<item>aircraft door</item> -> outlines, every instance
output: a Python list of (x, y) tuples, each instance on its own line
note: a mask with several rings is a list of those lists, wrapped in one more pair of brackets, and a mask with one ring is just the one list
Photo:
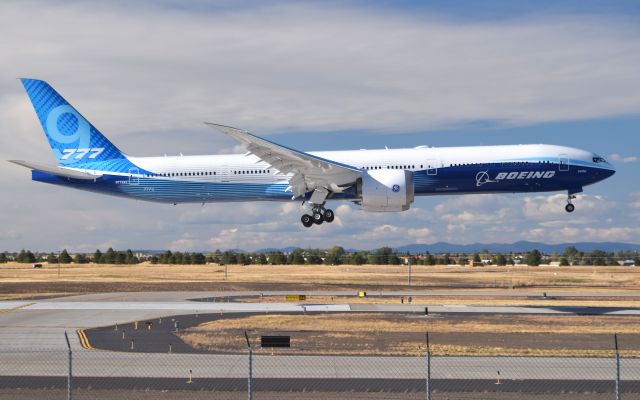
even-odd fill
[(559, 172), (560, 171), (569, 171), (569, 159), (567, 154), (560, 154), (558, 157)]
[(427, 159), (426, 162), (426, 167), (427, 175), (436, 176), (438, 171), (437, 160), (433, 159)]
[(129, 171), (129, 184), (131, 185), (135, 185), (139, 184), (139, 169), (137, 168), (130, 168)]

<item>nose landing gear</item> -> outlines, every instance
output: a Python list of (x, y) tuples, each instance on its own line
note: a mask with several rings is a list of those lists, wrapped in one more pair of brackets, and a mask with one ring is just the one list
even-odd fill
[(575, 209), (575, 207), (572, 203), (572, 200), (576, 198), (576, 196), (574, 195), (569, 195), (567, 199), (567, 203), (565, 207), (565, 211), (568, 213), (572, 213)]
[(334, 212), (330, 209), (325, 209), (324, 206), (313, 206), (311, 215), (305, 213), (301, 218), (302, 225), (308, 228), (315, 224), (319, 225), (325, 222), (330, 223), (334, 220), (335, 216)]

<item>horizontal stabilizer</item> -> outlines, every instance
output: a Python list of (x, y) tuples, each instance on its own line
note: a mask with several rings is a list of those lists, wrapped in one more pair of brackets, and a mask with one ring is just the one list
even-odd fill
[(9, 162), (34, 170), (45, 172), (53, 174), (57, 176), (68, 178), (88, 180), (94, 180), (99, 178), (103, 175), (98, 175), (82, 172), (67, 169), (54, 166), (40, 164), (19, 160), (9, 160)]

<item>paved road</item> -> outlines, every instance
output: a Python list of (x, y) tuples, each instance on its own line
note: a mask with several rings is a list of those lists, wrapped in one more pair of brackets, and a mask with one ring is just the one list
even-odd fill
[[(74, 352), (74, 377), (139, 377), (164, 378), (187, 377), (190, 370), (196, 378), (242, 378), (248, 375), (248, 356), (243, 355), (179, 354), (111, 352), (83, 350)], [(501, 379), (528, 380), (613, 380), (615, 376), (615, 360), (595, 358), (485, 357), (432, 357), (432, 378), (437, 379), (470, 379), (487, 380), (496, 379), (499, 371)], [(253, 355), (253, 369), (255, 378), (356, 379), (425, 379), (425, 357), (307, 356), (287, 356)], [(22, 351), (18, 352), (2, 352), (2, 362), (0, 366), (0, 376), (65, 376), (67, 369), (67, 354), (63, 351)], [(622, 379), (640, 381), (640, 359), (624, 359), (622, 366)]]
[[(261, 312), (344, 311), (410, 312), (423, 313), (425, 306), (390, 304), (376, 305), (372, 304), (312, 305), (300, 305), (292, 303), (235, 303), (227, 296), (259, 296), (261, 292), (146, 292), (138, 293), (103, 293), (24, 301), (0, 301), (0, 350), (21, 348), (60, 349), (67, 347), (62, 336), (65, 330), (72, 332), (78, 329), (88, 328), (188, 313)], [(556, 307), (445, 306), (435, 304), (428, 306), (430, 313), (540, 314), (558, 314), (640, 315), (640, 310), (634, 308)], [(506, 291), (486, 291), (446, 292), (440, 291), (410, 292), (384, 292), (383, 295), (395, 296), (404, 295), (462, 295), (513, 296), (535, 296), (537, 292)], [(301, 294), (336, 296), (356, 295), (348, 291), (308, 291)], [(77, 335), (71, 335), (73, 348), (81, 348)], [(278, 296), (290, 293), (275, 291), (261, 294)], [(547, 293), (554, 296), (575, 296), (575, 293)], [(213, 297), (217, 301), (189, 301)], [(579, 295), (590, 297), (589, 293)]]
[[(105, 394), (99, 391), (116, 389), (133, 390), (132, 397), (140, 398), (140, 391), (166, 391), (172, 394), (173, 398), (188, 398), (184, 391), (194, 391), (207, 393), (205, 398), (214, 398), (209, 392), (215, 392), (215, 398), (219, 399), (223, 393), (234, 392), (243, 392), (246, 399), (247, 378), (199, 378), (189, 381), (185, 378), (76, 377), (73, 382), (78, 397), (87, 398), (88, 393), (92, 394), (91, 398), (105, 399)], [(385, 396), (372, 396), (371, 393), (402, 393), (407, 398), (423, 398), (426, 388), (424, 379), (306, 379), (271, 379), (255, 378), (252, 383), (254, 393), (260, 393), (259, 398), (279, 398), (264, 396), (264, 392), (290, 392), (297, 393), (298, 398), (304, 398), (300, 393), (308, 394), (315, 392), (327, 394), (349, 392), (357, 398), (363, 398), (361, 393), (367, 393), (367, 398), (389, 399)], [(610, 380), (587, 381), (503, 380), (497, 386), (495, 380), (484, 380), (432, 379), (431, 389), (436, 393), (450, 392), (459, 393), (463, 392), (488, 393), (513, 393), (513, 398), (522, 399), (523, 393), (534, 394), (562, 394), (562, 398), (578, 398), (582, 394), (609, 393), (612, 397), (615, 389), (614, 382)], [(67, 383), (66, 377), (6, 376), (0, 376), (0, 389), (16, 388), (22, 393), (28, 390), (39, 390), (46, 389), (47, 398), (52, 398), (52, 390), (65, 391)], [(625, 381), (621, 386), (621, 393), (640, 393), (640, 381)], [(26, 392), (24, 398), (33, 398), (26, 396), (35, 394)], [(37, 397), (44, 397), (43, 392)], [(59, 397), (63, 399), (64, 391)], [(312, 396), (317, 399), (322, 397)]]

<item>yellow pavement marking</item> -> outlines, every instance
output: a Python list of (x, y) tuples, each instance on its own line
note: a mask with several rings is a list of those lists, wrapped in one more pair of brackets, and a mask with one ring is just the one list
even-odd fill
[(83, 329), (78, 329), (77, 332), (79, 339), (83, 348), (88, 349), (93, 349)]
[(32, 305), (36, 303), (28, 303), (22, 305), (4, 309), (0, 309), (0, 314), (9, 313), (9, 312), (24, 308)]

